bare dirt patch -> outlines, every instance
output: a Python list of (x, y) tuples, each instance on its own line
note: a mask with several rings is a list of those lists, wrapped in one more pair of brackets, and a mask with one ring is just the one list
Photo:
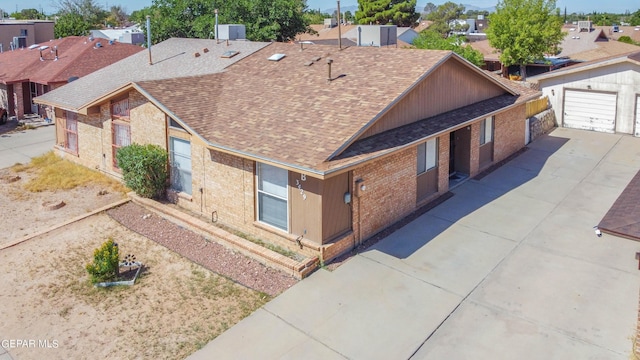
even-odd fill
[[(35, 177), (35, 173), (24, 171), (17, 173), (10, 169), (0, 169), (0, 176), (0, 186), (0, 212), (2, 216), (2, 230), (0, 234), (0, 248), (4, 244), (50, 228), (67, 220), (90, 212), (101, 207), (125, 198), (124, 194), (113, 190), (105, 186), (88, 185), (66, 190), (31, 192), (24, 189), (25, 184)], [(54, 210), (47, 204), (58, 204), (63, 201), (65, 205)]]
[[(15, 246), (0, 251), (0, 319), (0, 333), (3, 339), (32, 339), (58, 345), (54, 347), (9, 348), (9, 352), (18, 359), (69, 358), (150, 359), (183, 358), (199, 348), (270, 299), (269, 295), (248, 289), (208, 270), (124, 227), (105, 214), (99, 214)], [(92, 252), (109, 236), (118, 242), (122, 254), (132, 253), (145, 264), (145, 269), (134, 287), (94, 288), (90, 283), (83, 265), (91, 261)]]

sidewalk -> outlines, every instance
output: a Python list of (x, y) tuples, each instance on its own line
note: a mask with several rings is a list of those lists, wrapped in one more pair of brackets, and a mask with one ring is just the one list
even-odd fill
[(636, 332), (640, 275), (634, 255), (640, 248), (640, 243), (608, 235), (596, 237), (593, 230), (640, 167), (640, 138), (567, 129), (557, 129), (529, 145), (529, 150), (480, 180), (470, 180), (454, 190), (454, 196), (331, 272), (321, 269), (264, 306), (192, 355), (187, 359), (346, 359), (565, 359), (570, 358), (629, 359)]

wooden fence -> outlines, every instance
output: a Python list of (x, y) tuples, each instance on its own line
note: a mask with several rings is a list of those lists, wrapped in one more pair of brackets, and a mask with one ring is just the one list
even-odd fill
[(547, 109), (548, 107), (548, 98), (546, 95), (545, 97), (535, 100), (530, 101), (526, 103), (526, 118), (529, 118)]

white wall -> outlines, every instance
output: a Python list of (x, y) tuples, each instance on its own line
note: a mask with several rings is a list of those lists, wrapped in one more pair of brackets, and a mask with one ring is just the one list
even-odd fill
[(538, 79), (543, 96), (547, 95), (555, 112), (559, 125), (562, 126), (563, 116), (563, 103), (564, 89), (574, 89), (587, 90), (602, 91), (617, 93), (616, 133), (634, 134), (636, 94), (640, 94), (640, 66), (627, 63), (620, 63), (570, 74), (559, 73), (556, 77), (545, 79)]

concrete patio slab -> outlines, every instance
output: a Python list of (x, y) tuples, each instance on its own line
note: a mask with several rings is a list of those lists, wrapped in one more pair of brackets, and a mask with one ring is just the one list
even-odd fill
[(569, 257), (551, 253), (545, 250), (521, 244), (511, 255), (494, 273), (469, 296), (469, 300), (491, 307), (499, 309), (513, 316), (527, 320), (545, 328), (552, 329), (568, 336), (609, 350), (619, 355), (628, 354), (632, 346), (632, 339), (635, 335), (638, 307), (638, 290), (640, 282), (634, 268), (629, 268), (627, 272)]
[[(329, 344), (333, 350), (349, 358), (378, 359), (407, 358), (418, 349), (424, 340), (424, 334), (432, 333), (460, 302), (461, 297), (363, 257), (356, 257), (334, 272), (331, 277), (321, 276), (319, 281), (312, 276), (300, 284), (305, 286), (296, 286), (266, 305), (265, 309), (323, 344)], [(310, 287), (321, 288), (323, 293), (316, 298), (311, 297), (308, 290)]]
[[(420, 227), (433, 221), (438, 221), (428, 216), (423, 216), (366, 251), (361, 256), (368, 258), (426, 282), (455, 293), (463, 297), (470, 293), (499, 263), (517, 244), (513, 241), (478, 231), (466, 226), (455, 224), (445, 230), (435, 238), (429, 240), (421, 237)], [(418, 250), (406, 256), (396, 257), (395, 245), (403, 239), (424, 239), (419, 243), (424, 243)], [(412, 233), (406, 229), (411, 227)]]
[(619, 358), (626, 358), (612, 351), (567, 335), (554, 329), (547, 328), (535, 322), (515, 316), (504, 311), (481, 305), (472, 301), (466, 301), (438, 331), (411, 359), (416, 360), (471, 359), (492, 359), (496, 360), (529, 359), (561, 360), (572, 359), (599, 360)]
[(344, 357), (291, 326), (273, 314), (263, 309), (258, 309), (251, 315), (234, 326), (232, 331), (228, 331), (220, 335), (215, 342), (211, 342), (200, 351), (193, 354), (188, 358), (194, 360), (212, 360), (211, 354), (215, 354), (215, 359), (248, 359), (255, 358), (257, 347), (265, 354), (269, 354), (269, 358), (286, 359), (345, 359)]

